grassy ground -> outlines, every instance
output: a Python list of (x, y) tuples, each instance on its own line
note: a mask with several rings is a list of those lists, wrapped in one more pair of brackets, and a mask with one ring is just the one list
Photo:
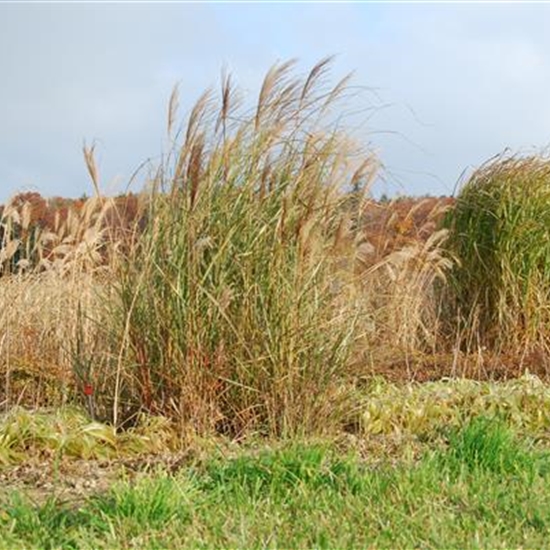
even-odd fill
[(419, 460), (400, 459), (394, 466), (387, 462), (376, 464), (351, 452), (340, 453), (330, 444), (293, 444), (259, 452), (244, 451), (233, 458), (219, 456), (204, 460), (190, 460), (175, 472), (157, 471), (119, 482), (106, 491), (90, 497), (79, 503), (51, 498), (37, 505), (17, 492), (3, 495), (0, 522), (3, 548), (98, 548), (229, 547), (422, 547), (426, 548), (513, 547), (545, 547), (550, 531), (550, 456), (531, 442), (517, 438), (505, 424), (482, 417), (478, 417), (460, 429), (451, 431), (437, 443), (427, 444)]

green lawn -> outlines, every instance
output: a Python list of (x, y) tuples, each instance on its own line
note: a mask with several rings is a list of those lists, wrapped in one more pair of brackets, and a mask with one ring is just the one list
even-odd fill
[(290, 445), (282, 449), (259, 452), (243, 451), (242, 455), (232, 459), (218, 457), (203, 461), (191, 461), (173, 476), (159, 471), (139, 476), (137, 480), (120, 482), (107, 493), (91, 497), (79, 504), (50, 500), (37, 505), (16, 492), (3, 497), (0, 524), (2, 548), (134, 548), (291, 547), (361, 548), (370, 547), (475, 548), (546, 547), (550, 538), (550, 456), (527, 440), (519, 438), (503, 424), (480, 417), (436, 443), (428, 444), (420, 460), (377, 464), (348, 453), (342, 456), (330, 445)]

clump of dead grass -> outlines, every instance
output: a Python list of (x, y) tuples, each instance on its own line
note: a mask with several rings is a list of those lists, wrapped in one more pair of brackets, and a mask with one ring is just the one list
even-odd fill
[(82, 365), (84, 354), (89, 361), (88, 370), (103, 359), (106, 338), (100, 322), (102, 304), (109, 299), (108, 277), (110, 256), (117, 247), (109, 238), (105, 218), (114, 205), (110, 199), (92, 198), (85, 202), (82, 208), (69, 210), (63, 220), (57, 212), (53, 227), (34, 226), (30, 223), (32, 206), (30, 202), (16, 203), (10, 201), (3, 210), (0, 225), (2, 240), (0, 270), (0, 373), (3, 382), (0, 386), (0, 404), (7, 409), (17, 403), (35, 406), (63, 403), (77, 395), (89, 374)]
[[(448, 207), (447, 201), (419, 200), (406, 205), (402, 199), (378, 206), (382, 211), (373, 216), (371, 204), (362, 223), (362, 234), (355, 248), (355, 271), (359, 276), (361, 297), (368, 321), (364, 349), (365, 355), (370, 363), (397, 362), (406, 366), (412, 356), (439, 353), (444, 343), (441, 339), (441, 305), (438, 289), (446, 284), (447, 275), (454, 263), (445, 250), (446, 230), (435, 230), (435, 221), (441, 218)], [(422, 215), (415, 221), (415, 214), (420, 211)], [(380, 365), (374, 369), (384, 370), (384, 364)], [(382, 221), (375, 221), (376, 216)]]

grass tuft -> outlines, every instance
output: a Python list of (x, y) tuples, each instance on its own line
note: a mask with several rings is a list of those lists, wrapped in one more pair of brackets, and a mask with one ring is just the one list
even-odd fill
[(462, 344), (474, 350), (482, 346), (490, 346), (501, 350), (522, 348), (547, 343), (547, 329), (550, 318), (550, 241), (547, 236), (550, 223), (548, 204), (550, 197), (550, 159), (541, 156), (521, 157), (501, 156), (488, 162), (473, 174), (458, 196), (455, 207), (449, 211), (445, 223), (449, 230), (448, 249), (459, 261), (451, 273), (451, 291), (448, 296), (452, 312), (459, 319)]
[(473, 419), (466, 425), (459, 430), (455, 430), (450, 437), (448, 450), (446, 454), (446, 464), (452, 468), (464, 467), (473, 472), (479, 469), (503, 476), (524, 475), (533, 475), (536, 469), (535, 456), (527, 451), (517, 440), (511, 429), (499, 419), (480, 416)]
[[(319, 78), (326, 70), (326, 61), (313, 68), (307, 78), (294, 77), (289, 63), (274, 67), (266, 75), (253, 116), (231, 102), (234, 95), (229, 78), (223, 81), (221, 105), (209, 93), (202, 95), (190, 114), (186, 129), (177, 134), (185, 137), (158, 173), (150, 200), (149, 223), (134, 249), (121, 264), (116, 282), (119, 299), (113, 303), (112, 315), (123, 343), (114, 390), (114, 416), (117, 423), (122, 400), (194, 425), (198, 430), (215, 430), (236, 435), (248, 430), (281, 435), (327, 430), (335, 422), (347, 396), (340, 388), (350, 375), (350, 353), (360, 333), (357, 299), (352, 298), (351, 285), (338, 285), (335, 252), (344, 238), (353, 238), (353, 221), (361, 205), (360, 192), (377, 165), (372, 155), (359, 159), (345, 136), (323, 119), (344, 89), (340, 83), (330, 90), (319, 86)], [(352, 184), (357, 188), (353, 202), (344, 190)], [(173, 127), (175, 101), (171, 102), (170, 120)]]

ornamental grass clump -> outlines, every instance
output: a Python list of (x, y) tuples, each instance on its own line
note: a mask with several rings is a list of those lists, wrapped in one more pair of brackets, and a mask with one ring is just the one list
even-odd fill
[[(353, 217), (360, 207), (359, 192), (377, 165), (371, 153), (362, 158), (330, 119), (338, 119), (334, 104), (346, 89), (344, 79), (333, 88), (326, 88), (328, 59), (316, 65), (304, 79), (292, 75), (292, 62), (274, 66), (265, 76), (255, 109), (243, 108), (230, 77), (223, 77), (219, 102), (210, 91), (202, 96), (191, 111), (186, 127), (176, 132), (172, 151), (150, 184), (149, 220), (139, 241), (120, 266), (117, 284), (121, 307), (114, 310), (123, 341), (114, 392), (114, 422), (121, 421), (119, 411), (124, 402), (191, 423), (198, 428), (237, 434), (250, 429), (273, 434), (290, 434), (326, 429), (337, 415), (347, 393), (341, 389), (350, 372), (350, 350), (359, 333), (357, 301), (352, 296), (342, 299), (348, 288), (337, 279), (335, 250), (354, 233)], [(172, 131), (178, 99), (175, 91), (170, 102), (168, 126)]]
[(487, 346), (502, 350), (515, 350), (548, 343), (548, 329), (550, 316), (550, 159), (542, 156), (516, 157), (502, 156), (488, 162), (473, 174), (457, 198), (456, 206), (449, 212), (445, 223), (449, 230), (448, 248), (458, 261), (450, 279), (452, 315), (458, 317), (462, 339), (476, 346)]
[[(114, 200), (99, 196), (79, 201), (68, 201), (63, 208), (55, 206), (53, 199), (47, 203), (38, 194), (28, 193), (13, 197), (0, 212), (0, 409), (8, 411), (16, 404), (34, 407), (57, 406), (75, 398), (82, 400), (82, 385), (94, 377), (95, 366), (108, 361), (112, 343), (101, 325), (103, 304), (109, 302), (111, 294), (108, 282), (112, 280), (109, 258), (116, 255), (118, 244), (110, 235), (108, 219), (116, 214)], [(52, 214), (47, 224), (44, 211)]]

